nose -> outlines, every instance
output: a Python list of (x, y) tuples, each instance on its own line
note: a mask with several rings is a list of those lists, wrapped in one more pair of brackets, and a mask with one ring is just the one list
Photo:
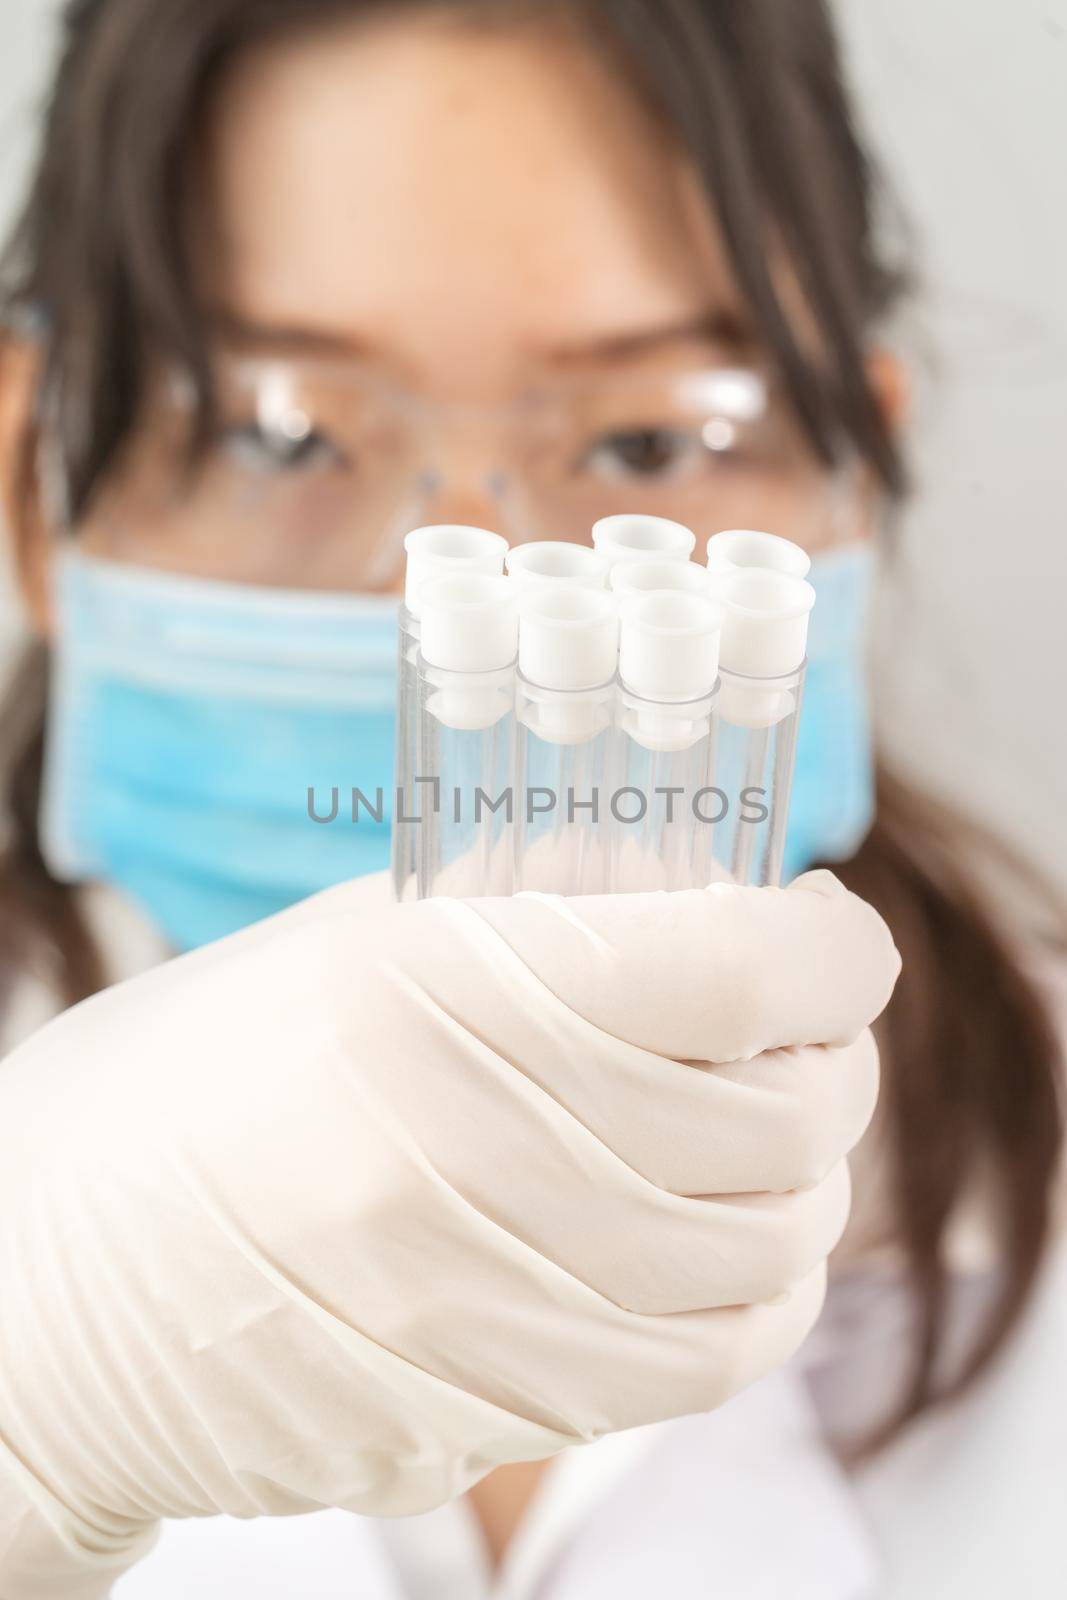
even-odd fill
[(492, 480), (488, 479), (479, 484), (469, 483), (465, 484), (442, 480), (439, 485), (424, 501), (420, 518), (421, 524), (452, 523), (488, 528), (493, 531), (502, 531), (503, 509), (500, 497), (494, 493)]
[(404, 536), (415, 528), (437, 524), (457, 524), (484, 528), (503, 533), (514, 541), (515, 533), (508, 525), (504, 480), (500, 474), (491, 474), (480, 480), (475, 478), (462, 479), (429, 469), (422, 476), (417, 487), (403, 505), (398, 506), (391, 526), (380, 541), (375, 559), (364, 573), (360, 587), (374, 592), (397, 593), (403, 590), (405, 569)]

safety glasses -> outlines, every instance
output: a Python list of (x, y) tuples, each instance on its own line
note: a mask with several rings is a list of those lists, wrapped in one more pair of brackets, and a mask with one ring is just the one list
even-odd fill
[(659, 358), (624, 372), (558, 377), (494, 406), (436, 402), (390, 383), (353, 361), (251, 359), (228, 354), (215, 367), (215, 414), (204, 439), (188, 384), (175, 376), (160, 378), (122, 461), (96, 499), (86, 534), (100, 553), (143, 565), (232, 581), (323, 589), (384, 590), (399, 580), (404, 532), (421, 523), (452, 518), (461, 503), (464, 519), (496, 527), (512, 541), (586, 537), (594, 521), (616, 512), (647, 512), (685, 523), (704, 537), (729, 526), (767, 528), (815, 549), (843, 538), (841, 476), (816, 458), (789, 404), (768, 373), (753, 367)]

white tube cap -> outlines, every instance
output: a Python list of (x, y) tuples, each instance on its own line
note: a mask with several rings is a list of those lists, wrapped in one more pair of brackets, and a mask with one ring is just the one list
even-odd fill
[(758, 678), (783, 676), (799, 668), (805, 657), (809, 616), (816, 599), (814, 588), (805, 580), (782, 572), (751, 568), (718, 574), (711, 594), (724, 610), (720, 658), (722, 667), (730, 672)]
[(753, 530), (734, 529), (722, 531), (710, 537), (707, 546), (707, 568), (713, 573), (738, 569), (759, 568), (782, 572), (801, 579), (806, 578), (811, 567), (811, 558), (803, 548), (793, 542), (772, 534)]
[(720, 641), (724, 618), (723, 609), (702, 596), (677, 592), (656, 591), (627, 596), (621, 611), (619, 673), (624, 687), (635, 694), (655, 701), (688, 702), (710, 694), (718, 673)]
[(681, 524), (667, 519), (642, 514), (617, 514), (600, 519), (592, 527), (593, 546), (612, 563), (636, 561), (656, 557), (688, 562), (697, 541), (692, 531)]
[(708, 596), (710, 580), (706, 569), (691, 561), (683, 561), (666, 558), (657, 558), (618, 563), (611, 569), (610, 586), (622, 598), (632, 594), (662, 590), (683, 592)]
[(605, 590), (548, 586), (521, 594), (519, 608), (519, 670), (527, 681), (542, 688), (563, 691), (589, 690), (602, 685), (614, 676), (617, 663), (619, 621), (616, 597)]
[(581, 691), (558, 691), (528, 688), (519, 697), (519, 720), (543, 742), (564, 746), (572, 746), (590, 741), (613, 724), (615, 686), (610, 684), (593, 690)]
[(455, 572), (425, 580), (419, 591), (421, 610), (420, 647), (423, 670), (433, 687), (426, 700), (426, 709), (441, 725), (458, 730), (482, 730), (493, 726), (512, 709), (514, 694), (514, 662), (517, 648), (518, 622), (513, 586), (503, 575), (474, 572)]
[(634, 742), (653, 752), (675, 753), (690, 749), (709, 733), (711, 712), (714, 702), (710, 696), (677, 708), (663, 702), (648, 704), (640, 702), (622, 705), (621, 726)]
[(510, 577), (521, 585), (522, 590), (560, 586), (601, 589), (605, 587), (610, 569), (607, 560), (591, 547), (562, 541), (534, 540), (512, 547), (505, 558), (505, 567)]
[(474, 572), (454, 573), (427, 579), (420, 587), (421, 626), (420, 647), (424, 663), (435, 668), (464, 673), (491, 672), (510, 665), (515, 660), (518, 642), (518, 618), (512, 585), (504, 576)]
[(405, 606), (414, 617), (421, 616), (420, 589), (426, 580), (452, 572), (478, 572), (493, 575), (502, 574), (507, 542), (502, 536), (488, 530), (469, 526), (444, 524), (424, 527), (408, 533), (403, 541), (407, 560), (405, 582)]

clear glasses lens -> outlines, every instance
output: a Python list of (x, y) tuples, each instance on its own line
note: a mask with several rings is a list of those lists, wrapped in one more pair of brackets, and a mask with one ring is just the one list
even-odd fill
[(209, 439), (197, 451), (190, 395), (181, 382), (162, 380), (122, 461), (96, 499), (85, 532), (95, 549), (122, 560), (231, 581), (314, 588), (384, 588), (392, 585), (402, 564), (402, 534), (432, 516), (434, 499), (444, 488), (481, 504), (510, 539), (581, 538), (598, 518), (620, 511), (646, 511), (692, 525), (700, 540), (726, 526), (766, 527), (814, 547), (830, 541), (833, 479), (813, 456), (789, 406), (760, 372), (729, 366), (657, 364), (639, 372), (547, 384), (505, 407), (437, 407), (389, 387), (358, 367), (311, 361), (266, 362), (229, 359), (218, 365), (216, 419)]

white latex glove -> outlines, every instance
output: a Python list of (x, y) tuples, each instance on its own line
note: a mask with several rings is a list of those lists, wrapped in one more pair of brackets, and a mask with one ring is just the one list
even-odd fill
[(226, 1512), (243, 1517), (336, 1506), (387, 1516), (432, 1508), (507, 1460), (541, 1458), (609, 1431), (712, 1407), (794, 1351), (820, 1310), (825, 1260), (845, 1224), (849, 1186), (843, 1156), (863, 1131), (876, 1098), (876, 1052), (866, 1027), (888, 1000), (899, 957), (880, 918), (823, 872), (778, 891), (723, 886), (671, 895), (427, 902), (367, 912), (365, 886), (347, 886), (94, 998), (57, 1019), (0, 1066), (0, 1586), (4, 1600), (96, 1598), (151, 1545), (157, 1519)]

